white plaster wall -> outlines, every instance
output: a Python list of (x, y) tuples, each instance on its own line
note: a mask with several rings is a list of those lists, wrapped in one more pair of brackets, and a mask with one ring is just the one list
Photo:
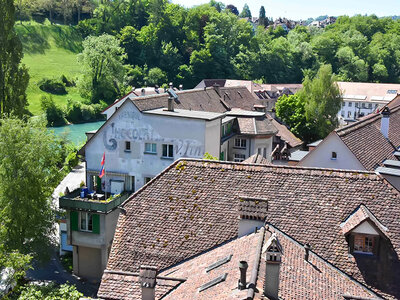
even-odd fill
[(247, 235), (255, 231), (253, 230), (256, 228), (258, 228), (259, 229), (264, 226), (264, 222), (260, 220), (256, 220), (240, 219), (239, 224), (238, 236), (239, 238), (243, 236)]
[[(336, 133), (330, 133), (319, 145), (304, 158), (299, 162), (298, 166), (312, 167), (331, 168), (338, 169), (361, 170), (366, 170), (362, 165), (337, 135)], [(333, 151), (337, 153), (337, 159), (332, 161), (331, 157)]]
[[(106, 161), (105, 165), (106, 171), (127, 174), (135, 177), (135, 188), (136, 190), (144, 184), (144, 176), (149, 177), (153, 177), (167, 167), (175, 160), (181, 157), (188, 157), (203, 158), (205, 151), (206, 125), (206, 121), (197, 119), (170, 117), (140, 113), (134, 105), (129, 100), (118, 109), (101, 129), (96, 136), (92, 138), (86, 146), (85, 153), (88, 170), (100, 170), (100, 163), (104, 150), (106, 153)], [(174, 144), (174, 155), (173, 159), (169, 159), (161, 158), (162, 154), (162, 144)], [(144, 146), (145, 142), (157, 143), (157, 155), (149, 154), (144, 154)], [(211, 138), (213, 131), (218, 133), (214, 138), (218, 144), (220, 140), (220, 128), (216, 129), (211, 126), (210, 133), (206, 136)], [(131, 152), (125, 152), (125, 141), (131, 141)], [(107, 184), (107, 191), (110, 192), (109, 184)], [(214, 153), (219, 155), (218, 151), (212, 150)], [(210, 149), (216, 145), (211, 144)], [(107, 182), (109, 182), (109, 176), (107, 176)], [(123, 180), (123, 177), (119, 178), (113, 178)]]
[[(265, 158), (269, 161), (271, 161), (272, 144), (273, 138), (274, 137), (267, 137), (269, 138), (263, 137), (265, 138), (256, 138), (254, 139), (252, 144), (254, 145), (251, 155), (256, 154), (258, 150), (256, 149), (261, 148), (266, 148), (266, 154)], [(263, 155), (264, 155), (264, 153), (260, 153)]]
[(205, 152), (207, 152), (213, 156), (219, 158), (220, 153), (221, 129), (221, 120), (219, 117), (218, 119), (206, 122), (205, 139)]
[(368, 234), (373, 235), (379, 235), (379, 233), (366, 221), (365, 221), (351, 231), (354, 233)]

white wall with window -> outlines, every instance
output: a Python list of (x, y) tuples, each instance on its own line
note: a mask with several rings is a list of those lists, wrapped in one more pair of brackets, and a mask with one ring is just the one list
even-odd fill
[(121, 180), (126, 182), (126, 178), (135, 178), (129, 186), (134, 186), (136, 190), (145, 184), (145, 177), (153, 177), (159, 173), (177, 159), (183, 157), (203, 158), (205, 151), (218, 158), (220, 154), (221, 122), (222, 114), (202, 112), (206, 114), (215, 115), (212, 119), (197, 117), (196, 112), (186, 111), (184, 117), (180, 117), (179, 110), (169, 115), (164, 114), (163, 110), (157, 113), (140, 112), (131, 101), (126, 101), (120, 107), (88, 142), (85, 147), (85, 157), (87, 165), (87, 183), (98, 181), (90, 177), (97, 176), (100, 169), (101, 156), (106, 152), (105, 166), (106, 174), (101, 181), (102, 188), (110, 192), (111, 187), (110, 180)]

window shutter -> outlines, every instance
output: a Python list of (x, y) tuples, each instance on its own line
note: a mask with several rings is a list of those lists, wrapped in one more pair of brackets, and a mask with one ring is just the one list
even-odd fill
[(96, 192), (100, 193), (102, 189), (102, 182), (100, 177), (98, 176), (96, 176), (96, 183), (97, 187)]
[(96, 234), (99, 234), (100, 232), (100, 215), (98, 214), (93, 214), (92, 217), (92, 232)]
[(80, 230), (78, 228), (78, 212), (76, 211), (70, 211), (70, 221), (71, 231), (76, 231)]
[(354, 249), (354, 235), (351, 234), (349, 237), (349, 252), (352, 253), (353, 253)]

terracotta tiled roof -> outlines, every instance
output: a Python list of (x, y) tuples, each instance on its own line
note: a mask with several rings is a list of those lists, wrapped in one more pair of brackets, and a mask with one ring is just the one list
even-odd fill
[(381, 122), (381, 114), (372, 114), (359, 121), (335, 131), (350, 150), (367, 170), (373, 170), (378, 166), (386, 159), (396, 159), (392, 154), (400, 144), (400, 106), (391, 110), (389, 125), (389, 140), (384, 137), (380, 130)]
[(365, 205), (360, 205), (360, 207), (356, 209), (357, 210), (353, 213), (340, 225), (344, 234), (347, 234), (362, 223), (367, 220), (371, 221), (375, 226), (376, 228), (380, 230), (382, 234), (386, 235), (386, 232), (389, 230), (384, 226), (383, 226), (369, 210)]
[(284, 125), (280, 123), (269, 115), (267, 115), (267, 117), (278, 131), (276, 135), (279, 137), (288, 144), (292, 148), (300, 146), (303, 142), (298, 138)]
[(277, 130), (267, 118), (263, 117), (259, 118), (243, 117), (237, 117), (238, 124), (239, 128), (239, 133), (245, 135), (271, 135), (277, 133)]
[[(120, 214), (107, 269), (137, 272), (140, 265), (144, 264), (155, 266), (162, 270), (235, 238), (238, 232), (238, 220), (239, 196), (245, 196), (249, 198), (269, 199), (266, 221), (270, 223), (301, 243), (309, 243), (317, 254), (347, 274), (384, 292), (400, 297), (400, 287), (394, 283), (400, 281), (400, 266), (398, 261), (382, 272), (393, 275), (390, 279), (371, 281), (364, 271), (360, 271), (355, 260), (348, 256), (348, 243), (339, 225), (361, 204), (367, 206), (387, 229), (394, 253), (400, 255), (400, 195), (378, 175), (370, 172), (361, 172), (308, 168), (276, 166), (250, 165), (236, 163), (194, 160), (178, 160), (137, 192), (124, 204), (125, 214)], [(103, 296), (107, 297), (108, 283), (103, 281), (100, 290)]]
[[(100, 289), (98, 293), (98, 297), (103, 297), (108, 299), (125, 300), (141, 300), (142, 298), (139, 276), (139, 274), (129, 274), (122, 272), (110, 272), (106, 271), (103, 276), (102, 280), (103, 286), (107, 286), (107, 291), (105, 292)], [(155, 291), (156, 299), (159, 299), (163, 296), (167, 294), (175, 288), (181, 284), (181, 281), (170, 279), (172, 280), (157, 279)]]
[(263, 156), (258, 154), (254, 154), (242, 162), (242, 163), (249, 164), (270, 164), (270, 162), (265, 158)]

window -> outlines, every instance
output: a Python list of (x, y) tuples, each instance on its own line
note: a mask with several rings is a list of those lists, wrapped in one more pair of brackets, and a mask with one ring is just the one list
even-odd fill
[(359, 103), (356, 102), (355, 105), (355, 107), (359, 108), (357, 107), (359, 107)]
[(143, 152), (150, 154), (156, 154), (157, 152), (157, 147), (156, 143), (145, 143), (145, 151)]
[(144, 183), (147, 184), (152, 178), (153, 177), (144, 177)]
[(245, 155), (243, 154), (234, 154), (234, 162), (241, 162), (245, 160)]
[(163, 144), (162, 147), (162, 157), (167, 158), (173, 158), (173, 145), (171, 144)]
[(369, 253), (373, 253), (374, 243), (374, 238), (370, 236), (362, 235), (355, 235), (354, 240), (354, 251), (356, 252)]
[(332, 160), (336, 160), (337, 158), (337, 153), (336, 152), (332, 152), (331, 154), (331, 158)]
[(397, 90), (389, 90), (388, 89), (387, 94), (397, 94)]
[(348, 105), (350, 107), (352, 107), (352, 102), (349, 102)]
[(237, 148), (246, 148), (246, 139), (235, 138), (235, 142), (234, 146)]
[(343, 102), (342, 103), (342, 107), (343, 107), (347, 106), (345, 104), (347, 103)]
[(81, 231), (85, 231), (92, 232), (93, 230), (93, 216), (91, 213), (85, 212), (79, 212), (79, 228)]
[(344, 119), (345, 113), (344, 111), (341, 111), (341, 115)]
[(368, 105), (369, 110), (370, 109), (372, 108), (372, 104), (370, 102)]
[(351, 111), (348, 111), (348, 118), (351, 118), (352, 116), (352, 115)]
[(125, 141), (125, 152), (130, 152), (131, 150), (131, 142), (129, 141)]
[(366, 108), (366, 104), (364, 103), (362, 103), (362, 108), (365, 109)]

